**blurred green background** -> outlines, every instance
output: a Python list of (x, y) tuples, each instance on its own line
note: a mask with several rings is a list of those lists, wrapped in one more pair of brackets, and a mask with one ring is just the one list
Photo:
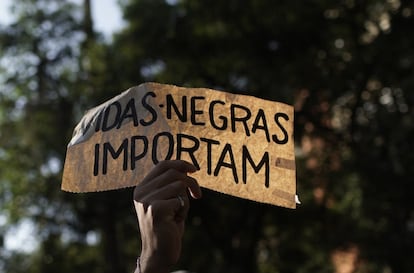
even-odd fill
[[(227, 196), (205, 190), (203, 199), (192, 202), (184, 243), (184, 253), (177, 268), (203, 273), (368, 272), (397, 273), (414, 271), (414, 184), (414, 2), (399, 0), (272, 0), (119, 0), (125, 25), (108, 40), (95, 29), (90, 0), (13, 0), (11, 13), (12, 23), (0, 27), (0, 272), (25, 273), (71, 272), (124, 273), (133, 271), (141, 247), (132, 202), (132, 189), (98, 193), (76, 194), (61, 192), (60, 185), (66, 147), (74, 127), (86, 110), (133, 86), (149, 81), (192, 87), (206, 87), (284, 102), (295, 106), (295, 136), (298, 193), (302, 203), (295, 211)], [(22, 248), (7, 249), (5, 242), (13, 239), (15, 229), (26, 230), (34, 239), (21, 242)]]

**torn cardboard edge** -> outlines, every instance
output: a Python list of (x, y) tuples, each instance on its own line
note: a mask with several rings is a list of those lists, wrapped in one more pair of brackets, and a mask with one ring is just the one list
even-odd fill
[(261, 99), (246, 95), (239, 95), (203, 88), (188, 88), (152, 83), (146, 83), (132, 88), (88, 111), (76, 127), (71, 141), (68, 146), (61, 189), (73, 192), (85, 192), (109, 190), (135, 186), (159, 160), (178, 159), (187, 160), (200, 168), (197, 178), (202, 187), (239, 197), (265, 203), (291, 208), (295, 208), (297, 203), (294, 147), (293, 138), (293, 107), (286, 104)]

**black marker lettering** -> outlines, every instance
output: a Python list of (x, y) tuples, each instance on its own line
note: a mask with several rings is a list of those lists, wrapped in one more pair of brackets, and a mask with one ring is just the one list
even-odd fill
[(166, 111), (168, 120), (169, 119), (171, 119), (172, 115), (171, 108), (174, 108), (174, 110), (176, 114), (180, 121), (185, 122), (187, 121), (187, 97), (185, 96), (182, 97), (181, 109), (182, 111), (180, 112), (177, 105), (175, 103), (172, 95), (170, 94), (169, 93), (166, 97), (166, 105), (167, 111)]
[[(103, 115), (105, 116), (103, 118), (102, 131), (108, 131), (116, 127), (120, 120), (121, 108), (121, 104), (117, 101), (115, 101), (106, 108)], [(114, 115), (113, 114), (113, 119), (112, 124), (108, 124), (109, 121), (108, 120), (110, 116), (111, 112), (111, 108), (115, 108), (116, 111)]]
[(260, 108), (258, 112), (252, 127), (252, 133), (256, 133), (256, 129), (257, 131), (259, 129), (264, 131), (266, 136), (266, 139), (269, 143), (270, 141), (269, 131), (268, 127), (265, 114), (263, 110), (261, 109)]
[[(245, 131), (246, 136), (250, 136), (250, 132), (248, 128), (247, 121), (248, 120), (250, 119), (251, 115), (251, 114), (250, 110), (246, 107), (241, 105), (233, 104), (231, 106), (231, 126), (232, 132), (236, 132), (236, 122), (240, 122), (243, 124)], [(242, 110), (243, 113), (244, 111), (244, 115), (238, 116), (236, 115), (237, 109)]]
[(106, 174), (107, 173), (108, 161), (108, 151), (109, 151), (113, 159), (116, 159), (121, 155), (122, 151), (124, 156), (123, 163), (123, 171), (127, 170), (128, 154), (128, 140), (126, 137), (116, 152), (114, 148), (113, 147), (109, 142), (105, 142), (103, 145), (103, 163), (102, 174)]
[[(82, 131), (82, 135), (85, 135), (90, 128), (92, 124), (94, 121), (94, 117), (90, 119), (89, 120), (85, 127), (84, 122), (83, 118), (82, 120), (82, 127), (81, 125)], [(99, 129), (98, 124), (95, 125), (95, 130), (98, 131)], [(102, 112), (100, 112), (98, 118), (100, 117)]]
[(96, 122), (95, 128), (95, 132), (98, 132), (101, 128), (102, 116), (103, 118), (104, 111), (100, 111), (100, 113), (98, 115)]
[(150, 112), (151, 116), (150, 120), (146, 121), (143, 119), (140, 120), (140, 124), (144, 126), (148, 126), (154, 123), (157, 119), (157, 113), (153, 107), (147, 102), (147, 97), (150, 96), (155, 98), (156, 96), (157, 95), (153, 92), (149, 92), (145, 94), (142, 99), (142, 106)]
[(272, 139), (275, 143), (280, 144), (286, 144), (288, 141), (288, 134), (286, 130), (281, 123), (280, 124), (279, 118), (282, 118), (286, 120), (287, 121), (289, 121), (289, 118), (287, 114), (278, 112), (280, 113), (278, 113), (275, 114), (274, 119), (276, 123), (281, 130), (285, 138), (279, 139), (277, 135), (272, 135)]
[(123, 112), (120, 117), (120, 119), (118, 123), (117, 128), (118, 130), (122, 125), (123, 121), (128, 118), (132, 118), (134, 126), (138, 126), (138, 119), (136, 110), (135, 105), (135, 99), (133, 98), (131, 98), (126, 105), (126, 106)]
[[(146, 154), (148, 150), (148, 140), (146, 136), (132, 136), (131, 139), (131, 153), (130, 157), (131, 163), (131, 170), (134, 170), (136, 166), (136, 161), (137, 161), (143, 158)], [(137, 146), (136, 142), (139, 140), (143, 141), (142, 142), (142, 152), (138, 154), (136, 154), (136, 150)]]
[(207, 143), (207, 174), (210, 175), (211, 175), (212, 171), (212, 152), (211, 154), (212, 146), (213, 144), (218, 145), (220, 144), (220, 142), (212, 139), (202, 138), (200, 138), (200, 140)]
[[(228, 143), (227, 143), (224, 148), (217, 163), (216, 167), (214, 171), (214, 176), (218, 176), (220, 170), (222, 166), (225, 167), (232, 169), (233, 174), (235, 183), (237, 184), (238, 182), (238, 177), (233, 154), (231, 145)], [(230, 159), (230, 162), (224, 162), (224, 160), (226, 156), (226, 154), (228, 154)]]
[[(177, 134), (177, 159), (180, 160), (182, 152), (187, 152), (189, 155), (191, 159), (194, 166), (198, 169), (200, 169), (200, 167), (195, 156), (194, 157), (194, 152), (199, 149), (200, 144), (199, 140), (196, 137), (184, 134)], [(191, 147), (183, 147), (183, 143), (184, 139), (186, 139), (192, 141), (192, 143)]]
[(225, 105), (226, 104), (222, 101), (216, 100), (214, 101), (212, 101), (209, 106), (209, 116), (210, 122), (213, 128), (220, 130), (224, 130), (227, 129), (227, 125), (228, 121), (226, 117), (221, 115), (217, 116), (219, 117), (217, 118), (221, 120), (221, 124), (220, 126), (218, 125), (217, 124), (214, 118), (214, 106), (217, 104)]
[(98, 142), (96, 145), (95, 143), (94, 156), (94, 162), (93, 175), (96, 176), (99, 174), (99, 155), (100, 145)]
[(158, 149), (159, 139), (161, 136), (165, 136), (168, 140), (168, 150), (166, 155), (164, 159), (162, 160), (170, 160), (172, 156), (174, 147), (174, 140), (172, 135), (168, 132), (161, 132), (154, 136), (152, 150), (152, 159), (154, 164), (158, 164), (160, 160), (158, 160), (157, 153)]
[(251, 156), (246, 146), (244, 145), (243, 144), (242, 155), (242, 175), (243, 181), (246, 185), (247, 179), (247, 160), (253, 169), (256, 174), (261, 170), (264, 165), (265, 167), (265, 185), (268, 189), (269, 185), (270, 164), (269, 156), (268, 152), (265, 152), (259, 163), (256, 165)]
[(206, 98), (202, 96), (193, 96), (195, 97), (191, 97), (190, 101), (191, 115), (191, 123), (194, 125), (205, 125), (205, 122), (197, 121), (196, 118), (197, 115), (202, 115), (203, 113), (203, 111), (201, 110), (197, 110), (196, 107), (196, 100), (203, 100)]

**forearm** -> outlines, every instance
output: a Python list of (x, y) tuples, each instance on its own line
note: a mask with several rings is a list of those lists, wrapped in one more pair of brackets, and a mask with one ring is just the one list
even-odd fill
[(193, 198), (201, 198), (201, 190), (196, 180), (187, 174), (192, 173), (198, 169), (195, 166), (185, 161), (177, 160), (175, 161), (163, 161), (156, 165), (135, 188), (134, 193), (134, 203), (137, 214), (142, 243), (141, 255), (136, 268), (135, 273), (168, 273), (176, 264), (180, 256), (184, 231), (185, 221), (189, 208), (189, 201), (188, 190)]
[(137, 266), (134, 272), (135, 273), (166, 273), (170, 272), (169, 266), (164, 264), (164, 263), (159, 261), (158, 259), (150, 258), (147, 259), (143, 257), (139, 257), (137, 261)]

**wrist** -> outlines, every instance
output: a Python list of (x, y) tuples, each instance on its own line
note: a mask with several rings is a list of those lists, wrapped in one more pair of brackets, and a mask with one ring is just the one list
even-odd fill
[(164, 259), (160, 259), (158, 258), (154, 255), (148, 256), (143, 255), (138, 258), (137, 263), (137, 269), (136, 273), (166, 273), (170, 272), (170, 266), (166, 264)]

